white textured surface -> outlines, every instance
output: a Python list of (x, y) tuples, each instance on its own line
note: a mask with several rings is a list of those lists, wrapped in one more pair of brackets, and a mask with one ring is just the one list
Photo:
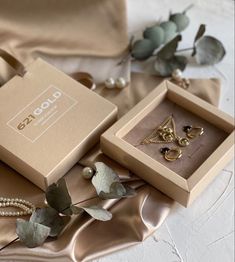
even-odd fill
[[(177, 204), (161, 228), (151, 237), (142, 243), (133, 247), (96, 260), (94, 262), (203, 262), (234, 262), (234, 190), (233, 165), (231, 162), (221, 173), (215, 180), (190, 208), (186, 209)], [(227, 50), (227, 54), (224, 60), (219, 64), (215, 66), (205, 67), (189, 66), (185, 72), (185, 76), (196, 78), (218, 77), (222, 79), (222, 91), (220, 108), (226, 112), (232, 115), (234, 108), (234, 15), (234, 1), (230, 0), (194, 0), (195, 6), (189, 13), (191, 20), (190, 27), (183, 34), (182, 48), (186, 47), (190, 47), (199, 24), (204, 23), (207, 25), (207, 33), (216, 37), (223, 42)], [(171, 0), (127, 0), (128, 4), (128, 10), (129, 30), (130, 34), (135, 34), (150, 24), (158, 20), (159, 18), (166, 19), (169, 13), (169, 8), (173, 11), (181, 11), (191, 3), (185, 0), (169, 1)], [(141, 66), (135, 66), (134, 70), (140, 70)]]

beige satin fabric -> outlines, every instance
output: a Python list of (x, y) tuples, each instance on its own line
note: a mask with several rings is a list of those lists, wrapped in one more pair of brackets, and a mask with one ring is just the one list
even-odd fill
[[(96, 161), (102, 161), (111, 166), (119, 175), (123, 181), (136, 189), (138, 193), (136, 197), (127, 199), (117, 200), (101, 201), (97, 199), (90, 201), (84, 203), (86, 204), (97, 203), (97, 201), (113, 213), (113, 220), (106, 222), (95, 221), (85, 215), (81, 217), (73, 217), (69, 224), (59, 238), (54, 241), (48, 241), (41, 247), (30, 249), (23, 247), (19, 241), (15, 243), (3, 250), (0, 254), (0, 261), (49, 261), (80, 261), (87, 261), (138, 243), (142, 241), (156, 230), (164, 221), (171, 209), (173, 201), (129, 172), (116, 163), (99, 152), (99, 147), (97, 146), (80, 161), (80, 165), (76, 165), (69, 171), (65, 177), (74, 203), (95, 196), (95, 190), (88, 180), (84, 180), (81, 176), (82, 165), (91, 165)], [(118, 92), (113, 90), (106, 90), (102, 87), (99, 87), (98, 92), (104, 95), (111, 101), (119, 105), (120, 115), (124, 114), (156, 86), (162, 80), (155, 77), (142, 74), (132, 74), (132, 85)], [(20, 197), (31, 201), (38, 206), (43, 206), (43, 192), (31, 183), (8, 167), (0, 162), (0, 195), (10, 197)], [(198, 80), (194, 79), (191, 83), (190, 89), (199, 94), (203, 93), (203, 87), (208, 91), (205, 94), (206, 100), (218, 105), (220, 85), (218, 80)], [(0, 248), (15, 238), (15, 218), (0, 218)]]
[(9, 0), (0, 0), (0, 30), (1, 48), (14, 52), (14, 56), (24, 63), (28, 60), (31, 60), (40, 54), (62, 55), (66, 56), (77, 55), (111, 57), (121, 55), (128, 45), (126, 12), (125, 0), (62, 0), (58, 1), (54, 0), (33, 1), (23, 0), (19, 1)]
[[(90, 56), (88, 57), (107, 58), (118, 57), (126, 50), (129, 42), (127, 32), (127, 25), (125, 0), (53, 0), (33, 1), (23, 0), (19, 1), (11, 0), (0, 0), (0, 48), (4, 49), (14, 56), (25, 65), (28, 64), (38, 57), (42, 57), (50, 62), (56, 59), (64, 59), (72, 57), (79, 62), (79, 57)], [(0, 59), (0, 85), (11, 78), (15, 72)], [(87, 71), (83, 69), (79, 69), (79, 71)], [(81, 63), (77, 62), (79, 67)], [(74, 71), (78, 71), (76, 67)], [(94, 75), (93, 72), (88, 72)]]

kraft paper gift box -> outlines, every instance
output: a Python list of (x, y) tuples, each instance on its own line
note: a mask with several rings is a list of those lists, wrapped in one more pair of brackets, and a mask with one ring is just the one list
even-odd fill
[[(214, 106), (197, 97), (168, 81), (163, 81), (160, 85), (123, 117), (105, 132), (101, 137), (101, 148), (104, 153), (132, 171), (136, 174), (167, 195), (185, 206), (189, 206), (195, 199), (209, 184), (212, 180), (233, 157), (234, 143), (234, 119)], [(141, 145), (141, 141), (150, 134), (171, 114), (175, 122), (177, 135), (185, 138), (186, 135), (183, 130), (183, 126), (190, 125), (203, 127), (204, 134), (194, 139), (190, 140), (190, 144), (186, 147), (180, 147), (182, 151), (182, 157), (172, 162), (166, 161), (163, 154), (160, 151), (162, 147), (178, 147), (177, 143), (167, 144), (162, 143)]]
[(6, 163), (27, 178), (41, 189), (45, 190), (47, 186), (56, 181), (64, 175), (92, 146), (98, 142), (101, 134), (116, 120), (117, 110), (116, 106), (101, 97), (42, 60), (38, 59), (26, 68), (26, 72), (24, 76), (16, 76), (0, 88), (0, 160)]

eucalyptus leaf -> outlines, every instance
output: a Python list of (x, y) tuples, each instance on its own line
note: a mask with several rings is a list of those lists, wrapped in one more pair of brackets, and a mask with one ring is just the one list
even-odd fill
[(204, 24), (202, 24), (200, 25), (195, 37), (194, 42), (194, 43), (204, 35), (206, 30), (206, 25)]
[(125, 187), (119, 182), (115, 182), (111, 185), (110, 192), (115, 192), (118, 196), (123, 197), (121, 196), (125, 195), (126, 191)]
[(30, 218), (30, 221), (36, 223), (46, 226), (50, 228), (50, 232), (49, 236), (54, 237), (58, 236), (61, 232), (63, 229), (65, 225), (65, 218), (61, 217), (58, 212), (54, 209), (50, 207), (47, 207), (43, 208), (37, 208), (33, 213)]
[(118, 193), (116, 189), (118, 183), (113, 183), (111, 187), (110, 193), (107, 193), (101, 192), (99, 196), (103, 199), (116, 199), (132, 197), (136, 195), (137, 194), (135, 190), (130, 187), (126, 185), (122, 185), (120, 182), (119, 184), (123, 187), (119, 188)]
[(225, 55), (226, 53), (225, 49), (222, 43), (217, 39), (211, 36), (204, 36), (202, 37), (196, 41), (195, 45), (195, 49), (196, 55), (195, 53), (195, 58), (198, 64), (205, 65), (213, 65), (221, 61)]
[(27, 247), (32, 248), (42, 245), (50, 234), (50, 228), (46, 226), (30, 221), (26, 221), (22, 219), (17, 219), (16, 224), (16, 232), (21, 242), (27, 246)]
[(106, 199), (116, 199), (124, 197), (126, 194), (126, 190), (124, 186), (119, 182), (115, 182), (111, 184), (110, 188), (109, 193), (104, 193), (106, 192), (101, 191), (99, 195), (101, 197), (99, 198)]
[(92, 179), (92, 183), (94, 186), (99, 196), (101, 192), (107, 193), (110, 193), (110, 189), (112, 184), (115, 182), (120, 182), (120, 179), (116, 173), (109, 167), (102, 162), (96, 162), (95, 164), (96, 172)]
[(116, 173), (109, 167), (102, 162), (95, 162), (96, 172), (92, 179), (92, 183), (96, 189), (97, 193), (101, 199), (117, 199), (125, 197), (130, 197), (135, 195), (134, 189), (129, 188), (128, 186), (124, 185), (120, 182), (120, 179)]
[(194, 46), (192, 55), (193, 57), (196, 53), (195, 43), (204, 35), (206, 30), (206, 26), (205, 24), (201, 24), (196, 34), (194, 41)]
[(83, 213), (83, 209), (74, 205), (73, 206), (72, 204), (71, 209), (74, 215), (79, 215)]
[(112, 214), (110, 212), (103, 208), (96, 206), (92, 206), (88, 207), (82, 207), (83, 210), (91, 216), (97, 220), (106, 221), (111, 220), (112, 218)]
[(181, 35), (178, 35), (176, 36), (164, 46), (163, 46), (157, 54), (157, 58), (158, 57), (162, 59), (169, 59), (173, 57), (175, 53), (178, 46), (178, 42), (181, 41), (182, 38)]
[(129, 198), (127, 197), (133, 197), (137, 195), (136, 191), (134, 189), (127, 185), (124, 186), (126, 190), (125, 197)]
[(138, 40), (135, 42), (134, 43), (131, 50), (131, 55), (137, 60), (144, 60), (148, 58), (152, 55), (155, 48), (154, 49), (154, 45), (152, 41), (148, 39), (140, 39), (142, 40)]
[(177, 33), (177, 27), (175, 23), (171, 21), (165, 21), (167, 22), (162, 22), (160, 25), (160, 27), (162, 27), (164, 31), (164, 39), (163, 43), (166, 43), (173, 39), (176, 35)]
[(190, 22), (189, 17), (184, 13), (174, 13), (176, 14), (171, 14), (170, 17), (170, 21), (174, 22), (175, 23), (177, 27), (177, 31), (180, 32), (186, 29)]
[(157, 57), (157, 58), (154, 65), (155, 70), (157, 75), (165, 77), (170, 76), (175, 69), (179, 69), (183, 72), (187, 64), (187, 58), (183, 56), (174, 56), (169, 59), (163, 59), (159, 57)]
[(151, 40), (154, 45), (155, 50), (157, 48), (163, 43), (165, 36), (163, 28), (159, 26), (152, 26), (154, 27), (146, 28), (143, 33), (144, 38)]
[(66, 183), (64, 179), (62, 178), (56, 183), (54, 183), (47, 188), (46, 193), (46, 198), (48, 205), (58, 211), (60, 213), (67, 215), (72, 215), (72, 212), (70, 208), (72, 204), (72, 201), (68, 191)]

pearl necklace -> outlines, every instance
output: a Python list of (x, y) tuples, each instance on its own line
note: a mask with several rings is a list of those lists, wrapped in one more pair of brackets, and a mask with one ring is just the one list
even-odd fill
[[(37, 208), (30, 202), (22, 199), (14, 198), (8, 198), (0, 197), (0, 216), (4, 217), (13, 216), (20, 216), (31, 215), (34, 211)], [(1, 208), (6, 208), (8, 207), (12, 207), (17, 208), (23, 210), (21, 211), (8, 211), (10, 212), (5, 211), (1, 211)]]

